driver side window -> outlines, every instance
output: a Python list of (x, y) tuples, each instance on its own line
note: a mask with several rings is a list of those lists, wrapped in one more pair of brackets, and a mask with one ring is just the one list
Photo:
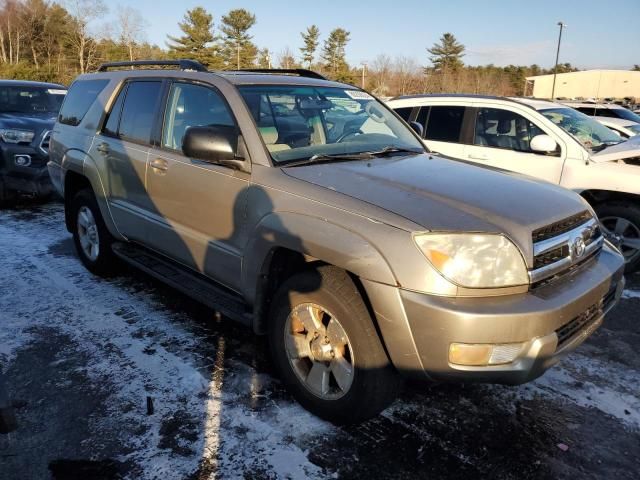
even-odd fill
[(235, 126), (234, 119), (225, 102), (219, 94), (210, 88), (204, 86), (186, 83), (173, 83), (168, 98), (164, 120), (162, 143), (163, 147), (181, 151), (183, 138), (188, 128), (198, 126)]
[(506, 149), (529, 153), (533, 151), (530, 148), (530, 140), (536, 136), (544, 134), (544, 132), (530, 121), (517, 113), (511, 111), (491, 108), (480, 108), (477, 113), (474, 136), (474, 145), (481, 146)]

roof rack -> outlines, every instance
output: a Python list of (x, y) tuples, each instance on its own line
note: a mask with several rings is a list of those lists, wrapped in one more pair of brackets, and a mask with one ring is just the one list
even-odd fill
[(128, 61), (103, 63), (99, 67), (97, 72), (104, 72), (112, 68), (147, 66), (177, 66), (181, 70), (189, 70), (201, 72), (208, 72), (205, 66), (198, 62), (193, 60), (182, 59), (180, 60), (148, 60)]
[(319, 79), (323, 80), (327, 80), (327, 78), (320, 74), (314, 71), (306, 69), (262, 69), (259, 68), (255, 69), (248, 69), (234, 70), (224, 71), (218, 72), (224, 74), (249, 74), (253, 73), (258, 74), (277, 74), (296, 75), (302, 77)]

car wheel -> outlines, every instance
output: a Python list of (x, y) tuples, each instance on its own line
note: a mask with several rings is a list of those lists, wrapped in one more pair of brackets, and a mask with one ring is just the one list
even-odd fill
[(90, 272), (100, 275), (107, 275), (113, 272), (117, 260), (111, 248), (114, 240), (105, 225), (94, 195), (91, 190), (85, 189), (77, 193), (73, 199), (71, 209), (72, 229), (75, 246), (81, 261)]
[(351, 278), (343, 270), (330, 266), (323, 267), (294, 275), (279, 288), (273, 300), (269, 325), (269, 340), (272, 357), (282, 380), (299, 402), (307, 409), (321, 418), (340, 424), (359, 422), (377, 414), (392, 402), (396, 396), (400, 382), (397, 373), (390, 363), (364, 302)]
[(630, 273), (636, 271), (640, 268), (640, 206), (631, 202), (622, 201), (616, 202), (606, 203), (596, 207), (596, 211), (604, 230), (605, 236), (611, 239), (614, 243), (618, 244), (625, 258), (625, 272)]
[(8, 206), (14, 201), (16, 196), (14, 192), (10, 190), (6, 189), (5, 184), (4, 186), (4, 181), (0, 177), (0, 207)]

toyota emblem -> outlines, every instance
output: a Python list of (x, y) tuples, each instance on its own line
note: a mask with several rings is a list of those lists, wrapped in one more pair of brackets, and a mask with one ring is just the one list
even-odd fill
[(575, 258), (579, 258), (582, 257), (585, 251), (586, 247), (584, 240), (581, 235), (575, 239), (573, 243), (572, 250), (573, 248), (573, 254)]

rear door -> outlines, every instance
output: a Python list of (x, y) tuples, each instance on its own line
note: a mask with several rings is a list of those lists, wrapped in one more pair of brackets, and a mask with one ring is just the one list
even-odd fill
[(158, 115), (163, 84), (162, 80), (152, 79), (125, 82), (112, 105), (102, 129), (96, 136), (93, 143), (93, 157), (105, 157), (106, 171), (105, 187), (112, 215), (119, 231), (130, 239), (144, 242), (146, 238), (146, 221), (155, 208), (146, 191), (146, 171), (152, 131)]
[(182, 141), (188, 129), (195, 126), (213, 126), (238, 127), (233, 114), (224, 98), (213, 86), (180, 80), (176, 80), (169, 86), (164, 112), (163, 128), (157, 146), (151, 149), (147, 174), (148, 193), (155, 209), (154, 221), (148, 226), (150, 246), (184, 264), (232, 288), (239, 288), (240, 281), (242, 250), (247, 238), (245, 197), (251, 174), (226, 166), (218, 165), (185, 156), (182, 151)]
[[(543, 129), (534, 120), (535, 111), (527, 112), (525, 107), (497, 105), (493, 106), (478, 104), (474, 111), (474, 129), (465, 151), (466, 159), (479, 164), (492, 166), (525, 174), (546, 180), (555, 183), (559, 183), (561, 175), (566, 149), (562, 140), (551, 131)], [(532, 152), (529, 146), (532, 138), (543, 133), (552, 137), (559, 145), (558, 151), (548, 155)]]
[(465, 115), (467, 107), (459, 105), (438, 105), (425, 106), (421, 106), (415, 121), (423, 125), (424, 131), (424, 139), (425, 143), (430, 150), (448, 156), (459, 159), (464, 159), (464, 154), (465, 146), (463, 142), (463, 135), (465, 123)]

